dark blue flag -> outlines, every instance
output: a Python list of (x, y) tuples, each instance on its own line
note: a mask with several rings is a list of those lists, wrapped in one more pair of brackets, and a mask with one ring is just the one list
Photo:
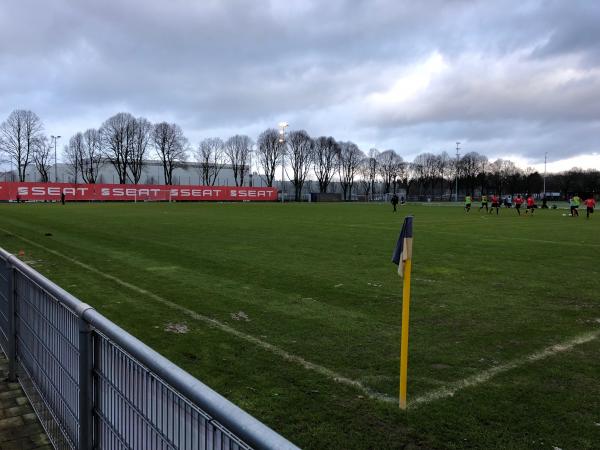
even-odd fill
[(402, 278), (405, 261), (412, 258), (412, 249), (413, 227), (413, 216), (407, 216), (404, 221), (396, 246), (392, 259), (392, 262), (399, 266), (397, 271)]

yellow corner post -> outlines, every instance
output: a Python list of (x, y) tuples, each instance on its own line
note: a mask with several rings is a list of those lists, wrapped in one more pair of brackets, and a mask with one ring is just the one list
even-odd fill
[(399, 402), (400, 408), (404, 410), (407, 408), (407, 376), (408, 354), (409, 322), (410, 295), (411, 281), (411, 272), (412, 260), (407, 258), (404, 265), (403, 284), (402, 307), (401, 344), (400, 355), (400, 387), (399, 391), (400, 395)]
[(402, 311), (400, 358), (399, 399), (399, 405), (402, 410), (407, 409), (407, 381), (408, 347), (409, 314), (410, 300), (411, 275), (412, 261), (413, 233), (413, 216), (407, 216), (404, 221), (392, 258), (392, 262), (398, 265), (398, 275), (403, 278)]

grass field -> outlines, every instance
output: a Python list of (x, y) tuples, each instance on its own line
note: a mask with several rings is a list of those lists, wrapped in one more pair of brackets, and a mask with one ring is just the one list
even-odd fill
[[(26, 262), (303, 448), (323, 449), (446, 448), (542, 448), (583, 449), (600, 447), (600, 216), (593, 219), (563, 217), (563, 210), (538, 210), (533, 217), (517, 217), (515, 211), (502, 209), (499, 216), (447, 206), (406, 206), (394, 215), (387, 204), (156, 204), (0, 204), (0, 246), (14, 253), (24, 249)], [(415, 227), (409, 368), (409, 411), (400, 412), (397, 405), (401, 294), (401, 282), (390, 259), (404, 214), (415, 215)], [(169, 324), (187, 324), (188, 333), (165, 332)], [(202, 317), (212, 318), (240, 332), (233, 334), (224, 327), (210, 326)]]

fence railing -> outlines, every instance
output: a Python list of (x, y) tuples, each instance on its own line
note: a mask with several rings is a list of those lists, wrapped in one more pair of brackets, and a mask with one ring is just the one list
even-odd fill
[(0, 248), (0, 344), (9, 361), (9, 378), (20, 382), (55, 449), (175, 449), (198, 450), (221, 449), (233, 450), (254, 448), (275, 449), (298, 449), (294, 445), (91, 308), (4, 250)]

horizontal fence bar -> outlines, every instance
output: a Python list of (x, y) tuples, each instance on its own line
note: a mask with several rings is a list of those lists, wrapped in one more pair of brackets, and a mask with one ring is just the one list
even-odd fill
[[(120, 441), (126, 438), (138, 442), (150, 439), (153, 433), (171, 433), (174, 437), (160, 436), (160, 442), (169, 439), (178, 445), (168, 444), (168, 448), (210, 448), (215, 444), (229, 448), (246, 448), (244, 444), (260, 449), (294, 450), (296, 446), (219, 394), (78, 299), (46, 278), (11, 254), (0, 248), (0, 259), (5, 260), (6, 266), (19, 273), (20, 282), (31, 282), (37, 288), (32, 291), (44, 293), (40, 301), (58, 301), (80, 320), (79, 331), (97, 333), (95, 340), (103, 339), (123, 355), (110, 362), (113, 379), (107, 384), (106, 376), (111, 374), (98, 372), (99, 368), (94, 367), (102, 357), (99, 345), (91, 348), (88, 335), (82, 335), (78, 346), (84, 345), (80, 363), (78, 391), (68, 394), (93, 403), (89, 408), (79, 405), (79, 416), (85, 413), (86, 417), (77, 417), (81, 440), (87, 434), (94, 433), (97, 445), (105, 439)], [(154, 387), (159, 394), (147, 398), (139, 392), (141, 383)], [(134, 428), (135, 436), (127, 438), (119, 434), (119, 429)], [(50, 307), (51, 320), (61, 322), (61, 316)], [(163, 444), (145, 442), (148, 448), (163, 448)], [(80, 448), (88, 448), (92, 445), (91, 441), (79, 442)], [(37, 322), (48, 319), (37, 309), (32, 312), (40, 315)], [(105, 402), (110, 407), (111, 411), (100, 411)], [(124, 392), (116, 390), (119, 384), (126, 386)], [(110, 387), (110, 391), (100, 392), (101, 386)], [(101, 430), (109, 430), (110, 434), (103, 437)], [(141, 410), (135, 403), (146, 402)], [(109, 420), (118, 420), (117, 429)], [(200, 443), (200, 433), (204, 433), (204, 442)], [(95, 423), (89, 421), (93, 410)], [(125, 396), (126, 402), (113, 395)], [(163, 407), (170, 411), (152, 410)], [(143, 430), (152, 429), (141, 437)], [(124, 410), (114, 410), (121, 404)], [(198, 438), (191, 436), (193, 429)], [(57, 353), (65, 352), (61, 346)], [(32, 292), (31, 285), (25, 288)], [(5, 279), (0, 279), (0, 283), (6, 283)], [(117, 369), (112, 367), (121, 364)], [(1, 330), (6, 334), (9, 330)]]

